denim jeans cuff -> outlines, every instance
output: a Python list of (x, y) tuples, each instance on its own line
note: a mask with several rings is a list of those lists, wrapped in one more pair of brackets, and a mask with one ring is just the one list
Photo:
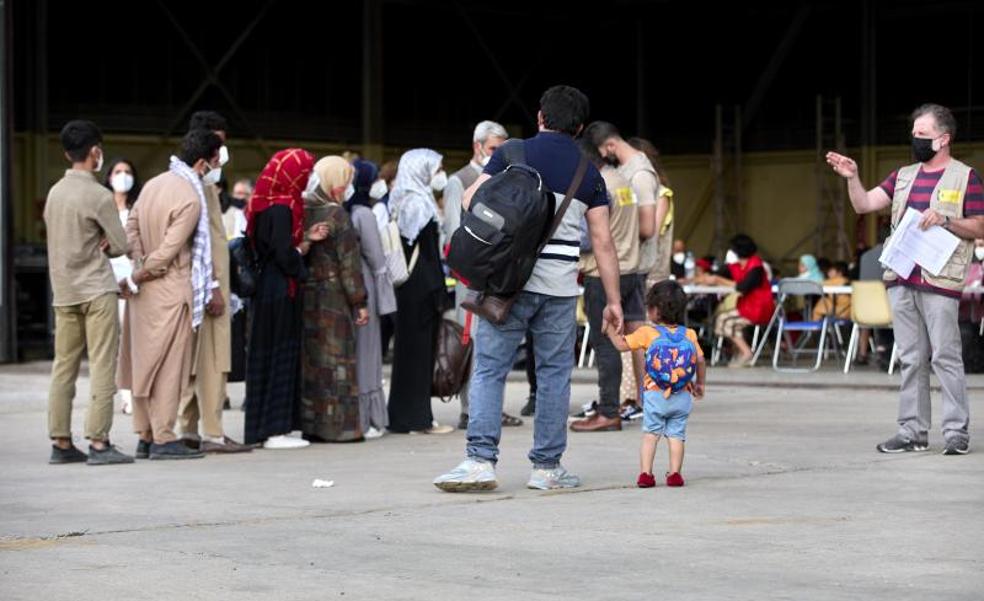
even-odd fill
[(551, 470), (556, 468), (559, 466), (559, 462), (547, 463), (537, 462), (533, 462), (533, 468), (538, 469)]

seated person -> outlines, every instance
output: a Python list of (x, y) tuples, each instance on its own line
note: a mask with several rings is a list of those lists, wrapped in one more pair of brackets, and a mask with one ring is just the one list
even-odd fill
[[(812, 320), (818, 321), (828, 314), (835, 319), (851, 319), (851, 296), (847, 294), (828, 294), (821, 298), (813, 307)], [(823, 286), (846, 286), (850, 284), (847, 275), (849, 268), (844, 261), (836, 261), (828, 268), (827, 279), (823, 281)]]
[(726, 262), (729, 276), (712, 275), (708, 274), (695, 279), (697, 284), (733, 287), (739, 295), (733, 306), (725, 306), (718, 314), (715, 320), (715, 334), (729, 339), (739, 352), (729, 366), (742, 367), (749, 365), (753, 356), (753, 351), (744, 338), (744, 328), (753, 325), (767, 325), (774, 311), (774, 302), (768, 275), (755, 243), (748, 235), (740, 234), (733, 238)]

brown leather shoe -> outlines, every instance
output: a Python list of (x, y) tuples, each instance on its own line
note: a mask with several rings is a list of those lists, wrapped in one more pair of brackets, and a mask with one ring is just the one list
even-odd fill
[(224, 437), (222, 444), (212, 442), (207, 440), (202, 443), (201, 450), (206, 453), (244, 453), (253, 451), (253, 446), (249, 445), (245, 445), (237, 442), (228, 437)]
[(593, 416), (572, 422), (570, 426), (571, 430), (577, 432), (591, 432), (618, 431), (622, 431), (622, 423), (620, 417), (617, 416), (609, 418), (598, 413)]

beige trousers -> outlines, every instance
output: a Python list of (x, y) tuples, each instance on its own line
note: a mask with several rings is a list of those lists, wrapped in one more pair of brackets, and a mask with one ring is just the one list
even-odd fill
[(49, 390), (48, 411), (49, 437), (54, 438), (71, 438), (71, 413), (76, 390), (76, 381), (84, 351), (88, 353), (90, 378), (90, 402), (86, 417), (85, 438), (98, 441), (108, 440), (112, 423), (113, 400), (116, 390), (115, 379), (119, 342), (119, 321), (116, 293), (106, 293), (87, 302), (75, 305), (54, 307), (55, 323), (55, 353)]

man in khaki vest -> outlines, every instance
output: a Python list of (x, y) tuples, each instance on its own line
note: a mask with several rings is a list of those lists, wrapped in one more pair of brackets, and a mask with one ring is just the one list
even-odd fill
[(966, 454), (969, 450), (969, 409), (958, 324), (958, 308), (966, 274), (972, 256), (974, 239), (984, 236), (984, 188), (979, 173), (951, 156), (950, 148), (956, 132), (955, 118), (946, 107), (927, 103), (913, 111), (912, 147), (917, 163), (900, 168), (874, 189), (866, 191), (859, 178), (856, 161), (832, 152), (827, 154), (827, 161), (836, 173), (847, 179), (850, 201), (859, 214), (878, 211), (891, 206), (894, 229), (908, 206), (923, 213), (919, 225), (923, 230), (938, 225), (959, 238), (960, 244), (939, 275), (935, 276), (917, 266), (906, 279), (888, 270), (884, 275), (893, 311), (893, 326), (901, 364), (902, 378), (897, 435), (876, 446), (879, 452), (892, 453), (927, 450), (931, 411), (930, 394), (930, 368), (937, 374), (943, 390), (942, 430), (945, 441), (943, 455)]
[[(212, 290), (211, 309), (206, 312), (201, 325), (193, 337), (193, 359), (191, 377), (182, 393), (179, 416), (183, 442), (191, 448), (208, 453), (235, 453), (252, 451), (251, 447), (238, 443), (225, 435), (222, 423), (222, 413), (226, 395), (227, 376), (231, 369), (231, 327), (230, 312), (225, 302), (230, 298), (229, 257), (227, 241), (217, 186), (223, 165), (230, 159), (225, 145), (227, 125), (223, 117), (214, 111), (198, 111), (192, 115), (189, 128), (211, 130), (224, 142), (219, 154), (219, 167), (209, 172), (203, 179), (203, 189), (207, 205), (213, 277), (218, 286)], [(199, 433), (199, 420), (202, 421), (204, 436)]]

